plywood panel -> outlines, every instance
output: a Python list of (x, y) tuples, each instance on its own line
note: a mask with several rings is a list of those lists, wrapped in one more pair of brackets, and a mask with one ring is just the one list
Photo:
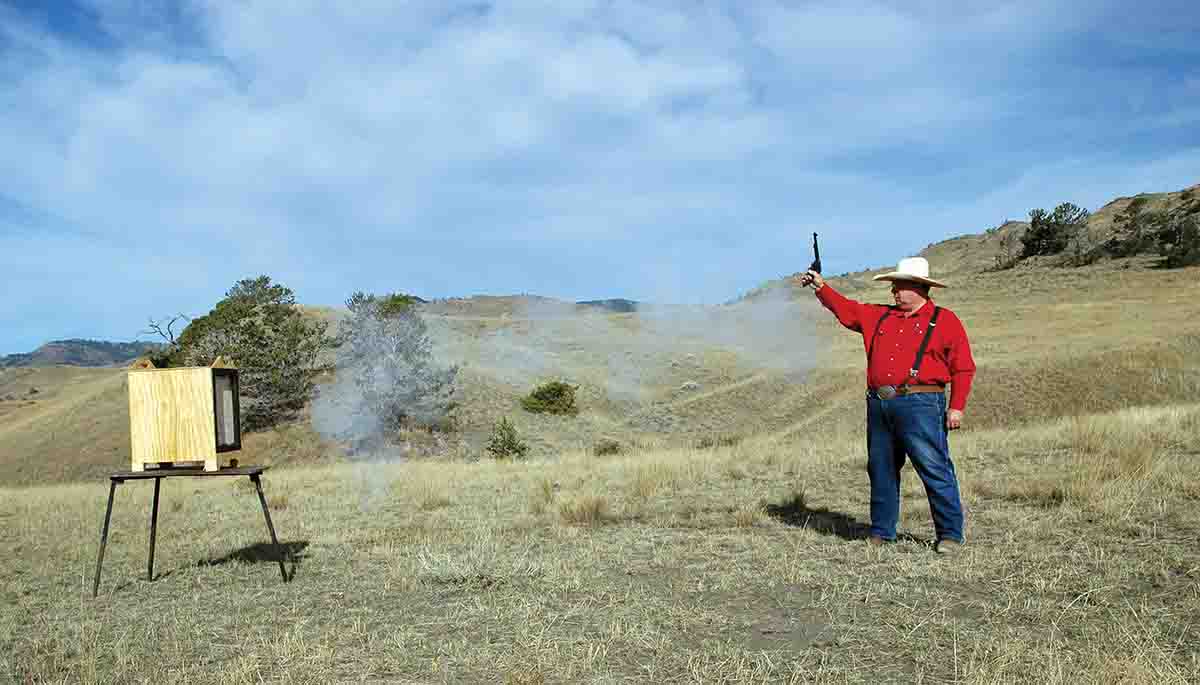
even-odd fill
[(144, 463), (194, 461), (204, 461), (208, 470), (217, 469), (212, 371), (205, 367), (171, 369), (131, 370), (128, 374), (132, 468), (140, 471)]

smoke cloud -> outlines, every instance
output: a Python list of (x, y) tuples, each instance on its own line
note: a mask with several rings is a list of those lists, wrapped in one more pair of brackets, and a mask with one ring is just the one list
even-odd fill
[(709, 379), (727, 380), (756, 373), (777, 373), (799, 382), (817, 361), (818, 352), (812, 330), (816, 305), (808, 298), (794, 299), (790, 287), (782, 286), (762, 290), (753, 297), (722, 306), (641, 304), (634, 313), (614, 314), (604, 309), (545, 299), (525, 299), (512, 312), (492, 319), (474, 333), (470, 321), (453, 315), (429, 316), (431, 331), (446, 362), (463, 363), (469, 369), (524, 392), (538, 382), (553, 378), (575, 383), (595, 399), (635, 409), (640, 405), (676, 393), (703, 390), (701, 380), (687, 377), (692, 371)]
[[(498, 386), (504, 396), (524, 395), (537, 384), (556, 378), (579, 386), (579, 401), (586, 407), (605, 408), (607, 416), (626, 421), (631, 433), (645, 434), (678, 427), (679, 421), (656, 413), (665, 403), (766, 374), (801, 383), (821, 355), (813, 331), (818, 305), (786, 286), (776, 286), (725, 306), (644, 304), (627, 313), (540, 297), (480, 298), (435, 301), (419, 308), (420, 329), (427, 332), (428, 365), (413, 364), (386, 342), (387, 336), (372, 326), (362, 329), (373, 334), (352, 353), (339, 352), (336, 382), (323, 386), (313, 406), (313, 425), (323, 436), (351, 444), (350, 455), (359, 471), (364, 509), (382, 501), (400, 471), (386, 467), (423, 452), (466, 447), (461, 435), (403, 434), (368, 410), (364, 393), (379, 393), (389, 385), (407, 385), (390, 394), (407, 415), (429, 420), (431, 406), (420, 385), (429, 372), (414, 373), (414, 369), (463, 369), (456, 382)], [(364, 368), (377, 369), (377, 376), (363, 384)], [(583, 417), (575, 428), (583, 434), (588, 430)], [(499, 415), (483, 417), (483, 421), (498, 421)], [(413, 445), (414, 436), (426, 442)]]

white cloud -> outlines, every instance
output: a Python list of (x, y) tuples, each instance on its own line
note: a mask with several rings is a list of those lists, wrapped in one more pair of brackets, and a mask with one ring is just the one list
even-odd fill
[[(96, 300), (121, 301), (123, 311), (93, 324), (107, 333), (170, 310), (203, 311), (237, 278), (265, 272), (295, 288), (302, 300), (336, 304), (354, 289), (407, 289), (425, 296), (524, 291), (567, 297), (616, 296), (714, 302), (807, 264), (809, 226), (836, 235), (826, 261), (851, 269), (884, 261), (950, 233), (972, 230), (1077, 188), (1122, 192), (1163, 189), (1122, 183), (1187, 184), (1189, 151), (1170, 151), (1167, 142), (1132, 149), (1139, 135), (1164, 141), (1194, 120), (1196, 88), (1179, 75), (1171, 99), (1118, 66), (1046, 61), (1070, 36), (1095, 31), (1114, 5), (1014, 4), (812, 3), (516, 2), (497, 5), (367, 0), (355, 3), (198, 1), (187, 5), (94, 0), (93, 9), (118, 48), (92, 47), (37, 26), (12, 10), (0, 10), (0, 179), (2, 196), (56, 221), (22, 220), (21, 235), (55, 234), (65, 225), (92, 238), (25, 238), (19, 249), (58, 253), (71, 267), (44, 284), (53, 298), (87, 289)], [(88, 260), (89, 245), (105, 245), (105, 260)]]

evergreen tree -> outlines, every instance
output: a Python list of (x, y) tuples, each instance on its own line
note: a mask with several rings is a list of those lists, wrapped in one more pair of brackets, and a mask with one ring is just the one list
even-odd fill
[(1089, 212), (1070, 203), (1062, 203), (1049, 213), (1039, 208), (1030, 211), (1030, 226), (1022, 237), (1023, 250), (1022, 258), (1053, 255), (1063, 252), (1074, 239), (1079, 240), (1083, 239)]
[(179, 336), (177, 348), (170, 361), (177, 365), (207, 365), (220, 355), (238, 368), (241, 397), (241, 416), (244, 429), (250, 431), (267, 427), (294, 418), (311, 398), (317, 376), (331, 368), (322, 358), (335, 341), (327, 335), (327, 323), (304, 316), (297, 308), (293, 291), (281, 284), (272, 283), (268, 276), (263, 275), (256, 278), (239, 280), (208, 314), (191, 321)]

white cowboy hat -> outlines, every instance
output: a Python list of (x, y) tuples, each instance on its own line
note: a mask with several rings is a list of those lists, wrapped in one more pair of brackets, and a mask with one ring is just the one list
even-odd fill
[(874, 276), (875, 281), (907, 281), (920, 283), (935, 287), (948, 287), (944, 284), (929, 277), (929, 263), (924, 257), (903, 258), (899, 263), (895, 271)]

